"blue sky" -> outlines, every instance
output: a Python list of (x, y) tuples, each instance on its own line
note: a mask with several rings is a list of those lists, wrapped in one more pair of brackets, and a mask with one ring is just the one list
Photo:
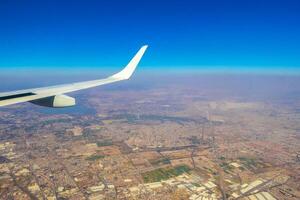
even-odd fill
[(149, 49), (142, 62), (142, 66), (147, 69), (234, 71), (282, 71), (296, 72), (300, 71), (300, 1), (283, 0), (279, 1), (275, 0), (225, 0), (196, 1), (187, 0), (183, 1), (173, 0), (131, 1), (113, 0), (107, 1), (85, 0), (33, 1), (0, 0), (0, 66), (1, 70), (30, 68), (34, 69), (50, 69), (63, 68), (70, 71), (85, 68), (107, 68), (116, 69), (127, 63), (131, 56), (144, 44), (149, 44)]

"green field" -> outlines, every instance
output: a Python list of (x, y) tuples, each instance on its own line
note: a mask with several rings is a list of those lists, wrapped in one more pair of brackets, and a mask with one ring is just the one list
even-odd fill
[(97, 144), (98, 147), (107, 146), (111, 146), (113, 144), (111, 140), (107, 140), (103, 141), (98, 141)]
[(166, 164), (170, 164), (171, 163), (169, 158), (160, 158), (162, 159), (152, 160), (149, 162), (153, 165)]
[(242, 163), (247, 167), (249, 168), (253, 167), (256, 167), (258, 164), (257, 160), (253, 158), (244, 157), (240, 157), (238, 158), (241, 162)]
[(86, 158), (86, 160), (90, 161), (94, 161), (105, 157), (102, 155), (92, 155)]
[(231, 171), (235, 168), (228, 163), (224, 162), (223, 161), (220, 165), (221, 168), (227, 173), (229, 172), (227, 171)]
[(163, 181), (161, 180), (166, 180), (170, 178), (175, 177), (182, 174), (186, 172), (187, 174), (191, 170), (188, 166), (184, 165), (181, 165), (179, 166), (167, 168), (161, 168), (151, 171), (142, 174), (145, 183), (156, 182)]
[(144, 114), (139, 115), (127, 113), (123, 114), (114, 115), (112, 118), (109, 119), (113, 120), (117, 120), (124, 119), (129, 123), (136, 123), (142, 121), (157, 121), (164, 122), (168, 121), (180, 123), (189, 122), (206, 122), (206, 118), (202, 118), (197, 121), (196, 120), (184, 117), (165, 116), (163, 115), (142, 115)]

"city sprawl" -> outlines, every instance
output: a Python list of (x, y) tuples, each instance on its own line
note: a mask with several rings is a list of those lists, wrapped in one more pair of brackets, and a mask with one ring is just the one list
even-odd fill
[(266, 83), (283, 79), (279, 77), (246, 77), (238, 79), (234, 76), (204, 78), (206, 81), (196, 81), (205, 75), (191, 82), (197, 76), (174, 78), (170, 80), (160, 81), (158, 77), (145, 81), (137, 80), (127, 84), (94, 89), (73, 95), (79, 98), (78, 105), (68, 112), (60, 109), (53, 111), (26, 103), (0, 109), (0, 199), (93, 199), (182, 199), (199, 200), (230, 199), (253, 200), (295, 200), (300, 198), (300, 88), (294, 87), (300, 82), (299, 78), (293, 77), (286, 83), (265, 87)]

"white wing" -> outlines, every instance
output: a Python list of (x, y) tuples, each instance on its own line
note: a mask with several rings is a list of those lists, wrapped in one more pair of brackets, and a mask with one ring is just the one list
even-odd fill
[(38, 88), (22, 90), (14, 91), (12, 92), (0, 93), (0, 106), (4, 106), (18, 103), (32, 101), (42, 99), (48, 97), (53, 97), (57, 95), (62, 95), (62, 94), (89, 88), (98, 86), (115, 82), (129, 79), (133, 73), (142, 57), (148, 46), (146, 45), (140, 49), (128, 64), (123, 70), (107, 78), (89, 81), (66, 84), (47, 87)]

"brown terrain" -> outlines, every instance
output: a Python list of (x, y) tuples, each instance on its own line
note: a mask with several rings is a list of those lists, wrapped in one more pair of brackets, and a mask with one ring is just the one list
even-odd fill
[(218, 75), (184, 75), (173, 77), (152, 76), (123, 83), (85, 91), (75, 95), (78, 99), (78, 105), (73, 108), (59, 109), (42, 108), (28, 103), (0, 108), (0, 199), (133, 199), (219, 199), (296, 200), (300, 198), (300, 79), (296, 77), (289, 77), (242, 75), (242, 77), (233, 75), (224, 76)]

